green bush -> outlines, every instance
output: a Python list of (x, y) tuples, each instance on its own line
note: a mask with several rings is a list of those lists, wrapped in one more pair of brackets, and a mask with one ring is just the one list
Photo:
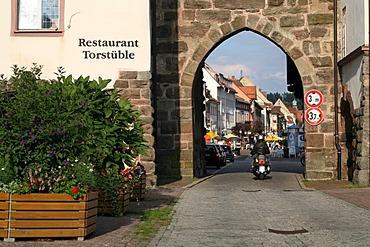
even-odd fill
[(98, 81), (85, 77), (74, 78), (70, 75), (65, 77), (63, 68), (59, 68), (57, 74), (57, 80), (47, 80), (41, 79), (41, 66), (35, 64), (30, 70), (13, 66), (13, 75), (8, 79), (0, 78), (0, 142), (0, 183), (5, 184), (16, 181), (17, 185), (15, 191), (20, 193), (33, 192), (56, 193), (65, 192), (77, 197), (86, 192), (97, 189), (96, 174), (105, 171), (116, 174), (128, 167), (133, 166), (135, 158), (140, 154), (145, 154), (146, 145), (144, 143), (142, 123), (139, 119), (139, 113), (133, 110), (129, 100), (121, 97), (116, 89), (105, 89), (110, 81), (99, 78)]

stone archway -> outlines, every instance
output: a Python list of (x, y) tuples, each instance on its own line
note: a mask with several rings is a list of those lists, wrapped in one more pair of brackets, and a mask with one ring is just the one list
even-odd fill
[(311, 179), (330, 178), (335, 178), (336, 172), (335, 149), (333, 139), (334, 128), (333, 77), (333, 39), (332, 35), (333, 23), (332, 3), (326, 1), (288, 0), (244, 1), (240, 0), (231, 2), (216, 0), (193, 0), (171, 1), (163, 0), (157, 2), (156, 29), (161, 37), (156, 39), (156, 75), (154, 79), (157, 93), (155, 110), (157, 114), (156, 157), (157, 174), (159, 179), (180, 179), (184, 176), (202, 176), (201, 162), (197, 157), (199, 156), (200, 130), (196, 123), (198, 121), (196, 108), (199, 101), (195, 92), (200, 89), (197, 83), (199, 69), (207, 56), (217, 45), (229, 37), (242, 30), (249, 29), (259, 33), (270, 39), (289, 55), (294, 62), (302, 78), (304, 91), (313, 88), (320, 90), (323, 94), (325, 100), (321, 108), (325, 115), (324, 121), (318, 126), (306, 126), (307, 165), (306, 176)]

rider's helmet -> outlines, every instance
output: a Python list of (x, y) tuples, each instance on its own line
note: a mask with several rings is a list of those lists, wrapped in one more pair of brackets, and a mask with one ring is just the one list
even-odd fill
[(259, 141), (263, 141), (264, 139), (263, 135), (259, 135), (257, 139)]

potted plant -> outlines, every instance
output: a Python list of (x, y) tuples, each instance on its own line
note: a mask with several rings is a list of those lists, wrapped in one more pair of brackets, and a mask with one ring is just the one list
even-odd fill
[[(82, 238), (93, 231), (95, 227), (98, 200), (96, 192), (100, 189), (98, 182), (100, 178), (95, 168), (98, 166), (102, 169), (117, 173), (126, 166), (132, 166), (132, 160), (140, 154), (144, 154), (145, 148), (141, 123), (138, 119), (138, 113), (133, 110), (127, 99), (121, 99), (117, 91), (113, 89), (105, 89), (110, 80), (104, 80), (100, 78), (96, 81), (81, 77), (75, 79), (71, 76), (65, 76), (62, 68), (58, 69), (57, 80), (41, 80), (41, 66), (35, 65), (30, 70), (13, 66), (13, 76), (9, 79), (0, 78), (0, 142), (0, 152), (4, 155), (0, 156), (0, 192), (10, 193), (11, 201), (18, 196), (25, 196), (16, 205), (25, 205), (26, 210), (35, 210), (31, 205), (60, 194), (65, 201), (68, 197), (81, 206), (75, 206), (67, 201), (65, 207), (60, 208), (63, 212), (68, 208), (88, 210), (84, 215), (89, 218), (80, 219), (86, 223), (86, 229), (82, 229), (77, 237)], [(76, 230), (51, 231), (47, 229), (36, 231), (29, 230), (28, 235), (14, 234), (8, 234), (8, 238), (23, 237), (60, 237), (75, 236)], [(58, 209), (58, 199), (53, 198), (54, 204), (42, 207)], [(3, 210), (16, 217), (12, 209), (16, 208), (12, 205)], [(12, 229), (15, 225), (10, 222), (7, 228)], [(54, 219), (43, 212), (46, 218)], [(86, 202), (85, 206), (81, 205), (81, 201)], [(42, 199), (37, 199), (37, 195)]]

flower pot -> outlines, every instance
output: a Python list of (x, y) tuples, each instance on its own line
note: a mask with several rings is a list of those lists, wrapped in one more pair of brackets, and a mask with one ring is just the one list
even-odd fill
[[(7, 225), (5, 229), (6, 233), (5, 241), (14, 242), (16, 238), (44, 238), (77, 237), (79, 241), (83, 241), (85, 236), (95, 231), (96, 227), (97, 213), (97, 193), (93, 192), (85, 195), (81, 198), (77, 200), (73, 199), (69, 194), (44, 194), (40, 193), (22, 194), (12, 194), (0, 193), (0, 221), (4, 219), (2, 213), (5, 213), (9, 220), (5, 219)], [(4, 224), (1, 221), (0, 225)]]
[(127, 212), (129, 205), (130, 191), (126, 189), (120, 189), (119, 192), (118, 197), (115, 199), (117, 200), (115, 203), (111, 195), (102, 191), (99, 191), (98, 200), (98, 215), (119, 216), (124, 214)]
[(130, 196), (130, 200), (143, 200), (146, 192), (146, 174), (141, 174), (137, 182), (134, 184), (132, 192)]

